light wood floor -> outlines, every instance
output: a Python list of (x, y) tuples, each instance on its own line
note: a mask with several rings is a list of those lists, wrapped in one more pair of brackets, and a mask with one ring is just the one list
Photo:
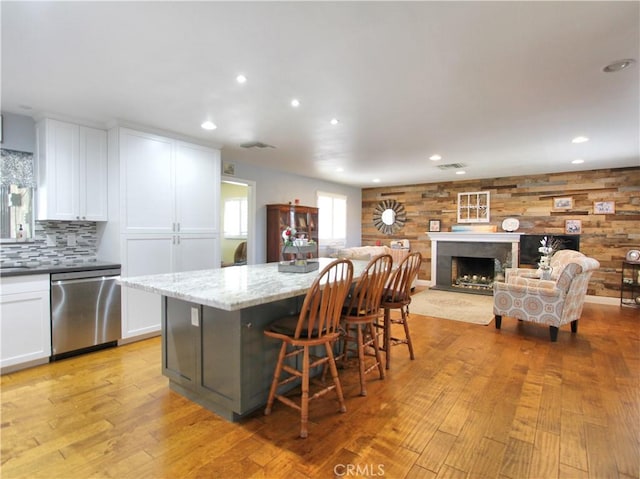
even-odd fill
[(360, 397), (356, 368), (341, 372), (347, 400), (347, 413), (339, 414), (331, 394), (311, 403), (309, 439), (298, 439), (298, 414), (278, 402), (268, 418), (259, 411), (239, 424), (228, 423), (169, 390), (160, 370), (160, 340), (156, 338), (23, 371), (2, 377), (1, 478), (319, 478), (344, 477), (431, 478), (638, 478), (640, 474), (640, 341), (640, 310), (587, 304), (576, 337), (562, 327), (557, 344), (548, 342), (548, 329), (506, 318), (499, 333), (494, 328), (412, 315), (410, 321), (417, 359), (409, 362), (405, 348), (394, 348), (394, 364), (383, 382), (370, 375), (367, 397)]

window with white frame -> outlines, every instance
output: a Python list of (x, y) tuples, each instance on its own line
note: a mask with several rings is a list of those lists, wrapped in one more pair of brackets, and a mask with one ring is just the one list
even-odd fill
[(319, 209), (319, 242), (321, 247), (344, 247), (346, 243), (347, 209), (347, 197), (343, 195), (323, 192), (318, 192), (317, 197), (317, 205)]
[(246, 238), (248, 230), (248, 207), (247, 198), (239, 197), (237, 198), (226, 198), (224, 204), (224, 238)]

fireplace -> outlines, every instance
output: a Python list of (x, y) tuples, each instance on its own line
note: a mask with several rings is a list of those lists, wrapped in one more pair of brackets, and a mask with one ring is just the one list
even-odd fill
[(431, 241), (431, 280), (433, 289), (492, 295), (493, 291), (492, 286), (495, 279), (501, 280), (501, 270), (505, 267), (518, 267), (519, 233), (477, 233), (457, 232), (455, 233), (429, 233)]
[(492, 290), (494, 278), (496, 275), (496, 262), (494, 258), (476, 258), (459, 256), (461, 257), (451, 257), (452, 265), (451, 287), (467, 290), (474, 290), (470, 292), (484, 292)]

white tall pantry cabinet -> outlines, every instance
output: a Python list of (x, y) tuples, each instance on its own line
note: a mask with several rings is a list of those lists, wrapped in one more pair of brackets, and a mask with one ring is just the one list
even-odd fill
[[(109, 133), (110, 210), (119, 220), (110, 221), (103, 234), (110, 240), (101, 242), (105, 245), (119, 243), (118, 251), (100, 251), (102, 257), (113, 259), (118, 256), (121, 263), (123, 277), (216, 268), (220, 266), (219, 226), (220, 154), (218, 150), (158, 135), (125, 128), (113, 128)], [(159, 295), (123, 287), (122, 292), (122, 333), (123, 339), (155, 333), (160, 330), (161, 304)]]

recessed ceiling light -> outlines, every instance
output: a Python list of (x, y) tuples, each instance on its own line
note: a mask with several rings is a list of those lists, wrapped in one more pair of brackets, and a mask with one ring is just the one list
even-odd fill
[(342, 172), (345, 170), (343, 169), (345, 168), (340, 167), (336, 168), (336, 171), (338, 172)]
[(334, 118), (333, 117), (330, 121), (331, 124), (333, 125), (337, 125), (339, 123), (338, 119)]
[(299, 100), (294, 98), (294, 99), (291, 100), (291, 105), (292, 107), (296, 107), (300, 106), (300, 102)]
[(570, 163), (575, 164), (580, 164), (584, 163), (584, 160), (582, 159), (575, 159)]
[(433, 161), (438, 161), (442, 159), (441, 155), (437, 154), (435, 154), (429, 157), (429, 159)]
[(379, 183), (381, 180), (379, 178), (375, 178), (371, 181), (374, 183)]
[(572, 143), (581, 143), (588, 142), (589, 140), (589, 138), (584, 136), (578, 136), (572, 139)]
[(246, 83), (247, 79), (245, 75), (241, 74), (238, 74), (236, 78), (237, 82), (241, 84), (242, 84)]
[(620, 71), (626, 68), (632, 64), (635, 63), (635, 59), (624, 59), (617, 61), (613, 62), (607, 65), (603, 69), (603, 71), (608, 73)]
[(201, 124), (201, 127), (206, 130), (214, 130), (218, 127), (212, 122), (210, 121), (206, 121)]
[(463, 171), (456, 171), (457, 176), (458, 175), (462, 175), (466, 174), (466, 171), (462, 170)]

